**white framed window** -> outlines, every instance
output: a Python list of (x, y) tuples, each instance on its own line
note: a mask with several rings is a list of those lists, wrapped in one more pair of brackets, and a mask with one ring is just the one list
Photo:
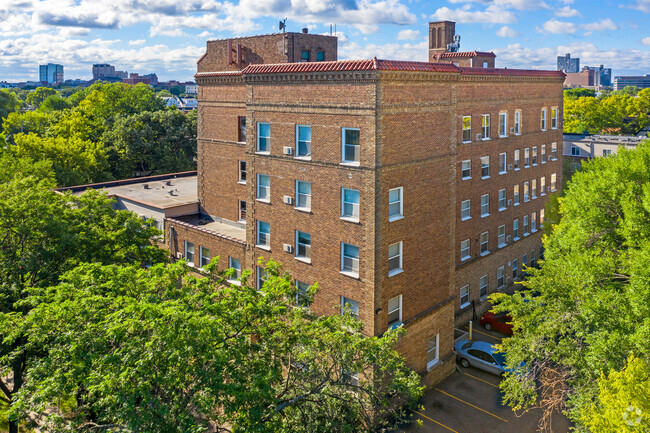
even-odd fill
[(541, 111), (541, 129), (542, 131), (546, 131), (547, 112), (546, 108), (542, 108)]
[(359, 191), (354, 189), (342, 188), (341, 191), (341, 218), (350, 220), (359, 222), (360, 195)]
[(551, 110), (551, 118), (552, 124), (551, 128), (553, 129), (557, 129), (558, 127), (558, 108), (554, 107)]
[(256, 199), (262, 201), (270, 201), (270, 176), (263, 174), (257, 174), (257, 194)]
[(553, 142), (555, 143), (551, 143), (551, 157), (553, 160), (557, 159), (557, 143)]
[(460, 308), (462, 309), (470, 305), (470, 300), (469, 285), (466, 285), (460, 288)]
[(262, 291), (264, 283), (268, 280), (268, 275), (264, 267), (258, 266), (257, 266), (256, 270), (257, 270), (256, 274), (257, 276), (256, 283), (256, 287), (258, 291)]
[(358, 277), (359, 273), (359, 247), (348, 243), (341, 242), (341, 273), (354, 277)]
[(498, 246), (501, 247), (505, 246), (506, 242), (506, 228), (505, 223), (504, 225), (500, 225), (498, 228)]
[(481, 157), (481, 173), (482, 179), (485, 179), (490, 177), (490, 157), (488, 156), (483, 156), (485, 157)]
[(539, 220), (540, 228), (542, 228), (542, 224), (544, 223), (545, 210), (544, 209), (540, 209), (539, 214)]
[(479, 284), (479, 290), (480, 300), (483, 301), (487, 299), (489, 278), (487, 274), (480, 277)]
[(489, 114), (486, 114), (482, 115), (482, 134), (483, 140), (488, 140), (490, 137), (490, 116)]
[(518, 261), (519, 260), (516, 259), (512, 260), (512, 276), (513, 280), (516, 280), (518, 277)]
[(520, 188), (518, 184), (515, 184), (513, 188), (513, 204), (516, 206), (520, 204)]
[(502, 289), (505, 285), (505, 266), (500, 266), (502, 267), (497, 268), (497, 273), (496, 271), (497, 279), (497, 289)]
[(257, 246), (266, 249), (270, 248), (270, 223), (258, 220), (257, 223)]
[(356, 128), (342, 128), (342, 162), (351, 164), (358, 165), (360, 161), (360, 129)]
[(341, 315), (344, 315), (348, 311), (351, 316), (357, 320), (359, 320), (359, 302), (343, 296), (341, 296)]
[(296, 305), (303, 307), (309, 307), (310, 304), (309, 299), (309, 295), (308, 297), (310, 285), (304, 282), (295, 279), (296, 293)]
[(525, 272), (525, 269), (528, 265), (528, 254), (523, 254), (522, 259), (522, 268)]
[(529, 183), (527, 180), (526, 182), (524, 182), (523, 194), (524, 196), (524, 202), (528, 202), (530, 200)]
[(546, 194), (546, 185), (545, 176), (542, 176), (540, 179), (540, 195), (543, 196)]
[(296, 180), (296, 202), (295, 207), (298, 209), (307, 211), (311, 210), (311, 183), (304, 181), (300, 181)]
[(571, 155), (574, 156), (580, 156), (580, 148), (576, 146), (571, 146)]
[(388, 275), (389, 277), (403, 272), (402, 241), (389, 245), (388, 250)]
[(537, 181), (536, 179), (532, 179), (531, 184), (531, 193), (532, 199), (538, 198), (537, 197)]
[(490, 215), (489, 212), (489, 194), (485, 194), (481, 196), (481, 217), (486, 217)]
[(470, 207), (470, 201), (469, 199), (461, 202), (461, 220), (466, 220), (471, 218)]
[(523, 235), (526, 236), (529, 234), (529, 217), (528, 215), (524, 215), (523, 218)]
[(507, 113), (503, 112), (499, 114), (499, 137), (507, 137)]
[(461, 241), (460, 248), (460, 254), (461, 260), (465, 260), (470, 258), (470, 241), (468, 238), (467, 240)]
[(270, 123), (258, 122), (257, 125), (257, 152), (262, 153), (270, 153)]
[(534, 268), (537, 266), (536, 255), (536, 251), (534, 250), (533, 249), (530, 253), (530, 266)]
[(210, 249), (200, 246), (200, 267), (202, 268), (206, 266), (210, 263), (211, 260)]
[(239, 207), (239, 222), (245, 222), (246, 220), (246, 201), (240, 200), (238, 201)]
[(194, 243), (186, 241), (185, 242), (185, 258), (189, 266), (194, 266), (195, 256), (195, 248)]
[(489, 253), (489, 232), (485, 232), (480, 235), (480, 251), (481, 255), (484, 255)]
[(505, 189), (500, 189), (498, 192), (498, 206), (500, 211), (505, 210), (506, 208), (506, 189), (504, 188)]
[(471, 160), (463, 160), (462, 163), (462, 180), (472, 179), (471, 178)]
[(543, 164), (545, 164), (547, 159), (546, 156), (547, 156), (546, 151), (546, 146), (545, 144), (540, 146), (541, 151), (540, 162)]
[(533, 146), (532, 149), (532, 164), (533, 166), (537, 165), (537, 146)]
[(394, 221), (403, 218), (403, 187), (397, 187), (389, 190), (389, 221)]
[(471, 116), (463, 116), (462, 119), (462, 141), (466, 143), (471, 141)]
[(305, 158), (311, 158), (311, 125), (296, 125), (296, 157)]
[(608, 156), (612, 155), (612, 149), (603, 149), (602, 152), (602, 156)]
[(519, 221), (518, 219), (514, 219), (513, 224), (513, 241), (515, 241), (519, 239)]
[(551, 191), (555, 191), (556, 189), (556, 173), (552, 173), (551, 176), (550, 183)]
[(387, 313), (388, 317), (388, 328), (391, 329), (398, 326), (402, 324), (402, 294), (388, 300), (388, 311)]
[(519, 170), (520, 168), (520, 150), (516, 149), (518, 150), (514, 150), (514, 170)]
[(536, 232), (537, 230), (537, 214), (536, 212), (532, 212), (531, 215), (531, 232)]
[(524, 167), (526, 167), (526, 168), (530, 166), (530, 157), (529, 148), (525, 148), (524, 151)]
[(228, 281), (232, 283), (233, 282), (240, 282), (238, 281), (241, 277), (242, 270), (241, 267), (241, 260), (233, 257), (229, 257), (229, 264), (228, 262), (229, 268), (234, 269), (234, 273), (233, 273)]
[(433, 337), (427, 340), (427, 370), (432, 370), (435, 366), (439, 364), (439, 334), (437, 334)]
[(520, 135), (521, 133), (521, 112), (520, 110), (516, 110), (514, 114), (514, 131), (515, 135)]
[(246, 184), (246, 161), (239, 160), (238, 163), (238, 169), (239, 167), (238, 176), (238, 182), (242, 184)]
[(296, 238), (296, 243), (295, 258), (307, 261), (311, 261), (311, 235), (308, 233), (296, 230), (295, 234)]
[(500, 153), (499, 158), (499, 174), (505, 174), (507, 171), (507, 154), (505, 153)]

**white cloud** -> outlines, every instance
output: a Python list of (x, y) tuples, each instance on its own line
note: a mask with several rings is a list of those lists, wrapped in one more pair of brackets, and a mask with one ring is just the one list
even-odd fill
[(449, 3), (455, 4), (460, 3), (478, 3), (488, 5), (494, 5), (510, 9), (515, 9), (523, 11), (528, 10), (536, 10), (549, 7), (545, 2), (537, 0), (449, 0)]
[(650, 37), (645, 37), (647, 38), (643, 38), (641, 42), (645, 45), (649, 45), (650, 47)]
[(582, 25), (583, 28), (588, 31), (598, 31), (613, 30), (617, 30), (618, 26), (609, 18), (596, 22), (595, 22)]
[(646, 13), (650, 12), (650, 0), (636, 0), (636, 4), (631, 7), (638, 10), (639, 10)]
[(578, 27), (574, 23), (568, 22), (564, 22), (552, 19), (543, 23), (543, 29), (537, 31), (555, 34), (573, 34), (577, 31)]
[(497, 36), (505, 38), (514, 38), (519, 36), (522, 35), (511, 28), (507, 26), (503, 26), (496, 32)]
[(397, 40), (414, 40), (420, 38), (420, 32), (415, 30), (407, 29), (408, 30), (403, 30), (398, 33)]
[(428, 61), (428, 41), (424, 41), (414, 44), (407, 43), (403, 44), (395, 43), (391, 43), (380, 45), (371, 43), (362, 46), (354, 42), (339, 45), (339, 56), (341, 60), (352, 59), (370, 59), (374, 57), (385, 59), (397, 60)]
[(566, 6), (562, 8), (555, 11), (555, 15), (559, 17), (572, 17), (581, 16), (581, 15), (579, 11), (568, 6)]
[(475, 23), (498, 24), (505, 24), (515, 22), (516, 18), (512, 12), (495, 5), (490, 5), (483, 11), (472, 11), (470, 5), (466, 5), (458, 9), (451, 9), (444, 7), (437, 9), (433, 15), (431, 15), (431, 19), (440, 20), (446, 20), (455, 21), (459, 23)]

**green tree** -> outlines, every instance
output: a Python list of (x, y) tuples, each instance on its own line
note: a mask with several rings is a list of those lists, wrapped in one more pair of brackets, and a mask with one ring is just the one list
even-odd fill
[[(92, 191), (81, 196), (55, 193), (52, 189), (54, 185), (53, 176), (47, 166), (49, 162), (34, 163), (25, 159), (17, 159), (3, 152), (0, 157), (3, 168), (0, 185), (0, 314), (4, 320), (22, 320), (39, 301), (32, 296), (38, 289), (57, 284), (61, 275), (84, 262), (131, 264), (163, 261), (166, 254), (150, 242), (151, 238), (159, 233), (131, 212), (112, 210), (112, 199), (101, 193)], [(15, 414), (18, 393), (25, 383), (25, 375), (33, 359), (41, 352), (28, 345), (29, 337), (15, 329), (11, 336), (1, 330), (0, 353), (0, 390), (11, 407), (9, 430), (16, 433), (19, 419)]]
[(581, 417), (583, 424), (593, 433), (644, 433), (650, 431), (650, 366), (639, 358), (630, 356), (625, 367), (621, 372), (613, 371), (606, 375), (602, 374), (598, 381), (599, 387), (598, 403), (593, 403), (587, 407)]
[(11, 113), (16, 111), (20, 109), (21, 105), (19, 100), (14, 93), (3, 90), (0, 90), (0, 126), (4, 119)]
[(50, 96), (57, 95), (57, 91), (53, 89), (45, 87), (38, 87), (33, 91), (28, 94), (26, 100), (27, 103), (35, 108), (39, 108), (45, 99), (46, 99)]
[(102, 139), (114, 153), (113, 164), (113, 171), (118, 178), (134, 176), (134, 172), (146, 172), (165, 173), (197, 169), (193, 159), (196, 154), (196, 113), (185, 114), (177, 110), (164, 110), (153, 112), (144, 112), (128, 116), (122, 116), (117, 119), (114, 126), (103, 135)]
[(267, 264), (268, 278), (260, 292), (249, 285), (245, 275), (240, 286), (226, 284), (225, 275), (216, 273), (217, 260), (208, 266), (210, 277), (192, 277), (184, 263), (148, 268), (85, 264), (67, 274), (60, 285), (37, 293), (38, 305), (27, 315), (6, 315), (0, 318), (0, 329), (8, 342), (21, 335), (28, 335), (30, 349), (44, 354), (32, 365), (16, 404), (17, 411), (43, 412), (46, 407), (58, 406), (62, 400), (70, 401), (68, 413), (55, 413), (47, 418), (47, 431), (82, 430), (109, 428), (124, 431), (170, 432), (205, 431), (211, 422), (218, 431), (249, 432), (289, 431), (294, 432), (372, 431), (400, 412), (395, 404), (416, 400), (422, 393), (417, 374), (408, 369), (393, 348), (400, 331), (390, 331), (382, 337), (363, 337), (361, 324), (350, 315), (314, 316), (307, 308), (295, 307), (297, 290), (290, 275), (283, 273), (276, 263)]
[(43, 101), (39, 108), (39, 110), (47, 112), (52, 111), (58, 111), (66, 109), (71, 107), (71, 103), (67, 99), (62, 97), (58, 95), (50, 95)]
[(17, 158), (27, 158), (35, 161), (50, 160), (57, 182), (60, 187), (86, 184), (111, 179), (108, 164), (103, 145), (80, 139), (75, 137), (67, 139), (59, 137), (40, 137), (32, 133), (27, 134), (19, 134), (14, 137), (15, 145), (11, 150)]
[(564, 96), (570, 98), (575, 99), (583, 97), (593, 97), (597, 96), (595, 90), (591, 89), (581, 88), (574, 88), (572, 89), (568, 89), (564, 90)]
[(163, 89), (157, 93), (157, 96), (162, 97), (171, 97), (172, 95), (170, 91), (166, 89)]
[(492, 295), (496, 311), (510, 311), (514, 325), (514, 337), (504, 340), (502, 345), (509, 363), (515, 366), (525, 362), (525, 373), (508, 375), (502, 383), (506, 403), (519, 408), (540, 404), (548, 416), (555, 409), (563, 409), (567, 405), (570, 417), (580, 426), (585, 408), (598, 398), (594, 385), (601, 375), (622, 369), (630, 352), (647, 359), (650, 350), (650, 266), (650, 142), (645, 141), (632, 151), (622, 149), (612, 158), (597, 158), (583, 165), (582, 170), (575, 173), (559, 203), (560, 220), (544, 240), (545, 257), (540, 270), (528, 269), (529, 278), (524, 285), (528, 290), (525, 296)]
[(50, 113), (45, 113), (38, 111), (27, 111), (23, 112), (18, 112), (10, 113), (3, 123), (2, 125), (4, 134), (7, 136), (11, 135), (12, 137), (11, 141), (13, 144), (13, 136), (22, 133), (34, 133), (40, 136), (46, 136), (50, 126), (55, 120), (57, 118)]
[(638, 87), (634, 86), (626, 86), (622, 89), (617, 91), (613, 91), (612, 94), (615, 95), (626, 95), (633, 96), (637, 95), (637, 94), (640, 89)]

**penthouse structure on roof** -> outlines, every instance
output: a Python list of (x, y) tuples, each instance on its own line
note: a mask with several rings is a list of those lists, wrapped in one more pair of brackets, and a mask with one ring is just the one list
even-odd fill
[[(198, 87), (197, 214), (164, 219), (165, 242), (173, 257), (184, 258), (197, 269), (214, 256), (220, 256), (220, 268), (250, 269), (259, 289), (265, 282), (264, 270), (258, 264), (259, 258), (279, 260), (293, 276), (300, 291), (317, 281), (321, 289), (309, 309), (320, 315), (342, 314), (345, 306), (362, 322), (367, 336), (379, 335), (399, 325), (407, 330), (396, 346), (428, 387), (454, 372), (454, 328), (488, 310), (487, 294), (497, 291), (513, 291), (513, 283), (541, 258), (541, 228), (546, 200), (561, 184), (561, 156), (556, 149), (562, 138), (562, 72), (469, 67), (447, 63), (373, 59), (336, 61), (336, 37), (298, 33), (287, 33), (208, 42), (206, 54), (198, 61), (196, 79)], [(445, 22), (435, 38), (454, 28)]]

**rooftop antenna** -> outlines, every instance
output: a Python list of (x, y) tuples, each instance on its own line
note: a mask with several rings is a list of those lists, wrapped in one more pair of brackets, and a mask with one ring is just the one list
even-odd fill
[(280, 20), (279, 23), (279, 30), (283, 31), (284, 34), (286, 31), (286, 22), (287, 18), (283, 19), (285, 20)]

